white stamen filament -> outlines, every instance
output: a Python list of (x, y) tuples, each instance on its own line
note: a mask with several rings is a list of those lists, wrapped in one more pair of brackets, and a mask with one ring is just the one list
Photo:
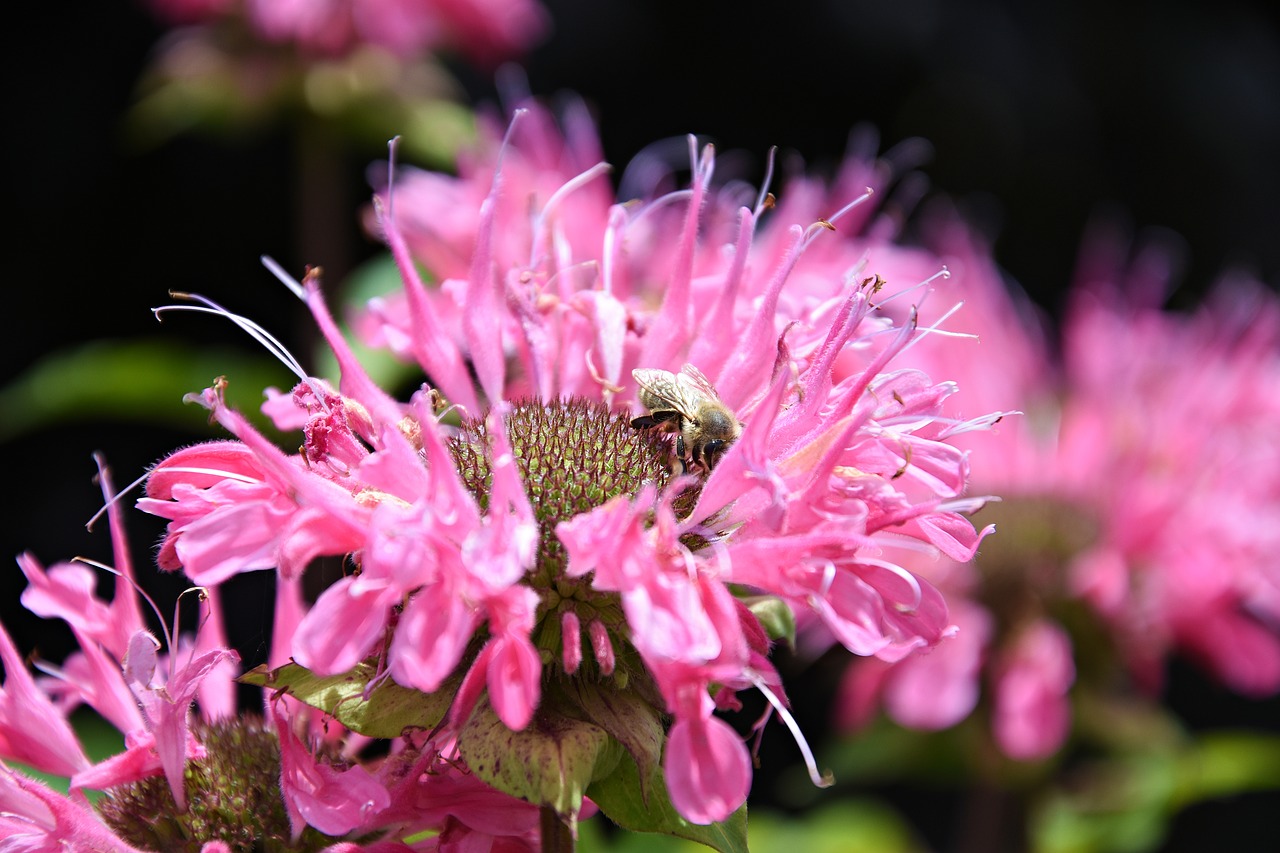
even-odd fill
[(927, 335), (931, 334), (959, 338), (970, 338), (977, 340), (979, 336), (969, 333), (943, 331), (939, 326), (964, 305), (962, 301), (955, 304), (928, 326), (919, 327), (919, 333), (910, 340), (899, 352), (899, 356), (908, 350)]
[(968, 496), (939, 503), (938, 511), (968, 514), (976, 512), (984, 507), (989, 503), (1002, 501), (1000, 496), (988, 495)]
[[(944, 428), (937, 436), (938, 440), (971, 431), (980, 431), (989, 429), (1006, 416), (1023, 415), (1022, 411), (1014, 410), (999, 412), (994, 412), (966, 420), (949, 420), (950, 425)], [(948, 423), (947, 419), (937, 418), (934, 423)]]
[(769, 187), (772, 181), (775, 165), (777, 146), (770, 146), (766, 160), (766, 166), (764, 178), (760, 187), (755, 206), (753, 210), (753, 216), (758, 218), (763, 211), (769, 192)]
[(679, 201), (687, 200), (693, 198), (693, 190), (686, 189), (669, 192), (645, 205), (626, 225), (629, 228), (635, 226), (646, 216), (653, 211), (663, 206)]
[(802, 253), (812, 241), (823, 231), (832, 231), (836, 222), (857, 206), (865, 202), (875, 193), (871, 187), (866, 187), (864, 193), (858, 196), (841, 208), (834, 214), (810, 225), (805, 231), (804, 239), (799, 249)]
[(388, 143), (387, 201), (386, 214), (387, 222), (394, 222), (394, 193), (396, 157), (400, 136), (396, 135)]
[[(202, 586), (188, 587), (180, 593), (175, 601), (173, 621), (173, 633), (181, 637), (181, 613), (180, 609), (182, 598), (190, 593), (198, 594), (200, 602), (210, 602), (210, 597), (208, 588)], [(197, 627), (195, 633), (198, 637), (199, 632), (212, 616), (212, 607), (209, 607)], [(169, 666), (170, 670), (168, 679), (171, 683), (174, 678), (176, 662), (174, 653), (169, 656)], [(196, 649), (196, 644), (192, 643), (188, 659), (188, 665), (194, 660)], [(176, 648), (166, 635), (170, 650), (176, 653)]]
[(765, 697), (791, 732), (795, 741), (801, 752), (812, 783), (816, 787), (825, 788), (835, 783), (832, 773), (819, 773), (813, 753), (797, 723), (789, 711), (758, 674), (748, 671), (747, 675), (751, 682)]
[(301, 284), (294, 278), (277, 262), (266, 254), (260, 256), (260, 262), (301, 301), (306, 302), (305, 290)]
[(255, 322), (246, 317), (234, 313), (198, 295), (192, 294), (177, 294), (178, 296), (195, 299), (206, 303), (208, 307), (187, 305), (160, 306), (152, 309), (153, 314), (160, 320), (162, 314), (176, 311), (211, 314), (230, 320), (256, 340), (302, 381), (307, 381), (308, 377), (298, 361), (284, 346), (281, 342)]
[[(601, 176), (609, 173), (612, 168), (610, 164), (605, 162), (600, 162), (566, 182), (552, 194), (539, 214), (534, 229), (534, 234), (538, 231), (541, 224), (547, 220), (555, 211), (564, 198), (574, 191)], [(535, 265), (536, 259), (530, 259), (530, 267)]]
[(196, 467), (176, 466), (164, 468), (166, 472), (177, 472), (197, 474), (206, 474), (219, 479), (227, 479), (238, 480), (244, 483), (251, 484), (263, 482), (259, 479), (229, 471)]
[[(940, 278), (949, 279), (951, 274), (947, 266), (943, 265), (936, 273), (900, 291), (893, 292), (882, 300), (876, 303), (876, 307), (881, 307), (906, 296), (918, 290), (924, 289)], [(921, 297), (918, 307), (924, 303), (926, 297)]]
[(149, 475), (149, 472), (138, 477), (124, 488), (113, 495), (93, 515), (86, 523), (86, 530), (92, 531), (93, 526), (102, 515), (111, 507), (128, 493), (145, 481)]
[(78, 556), (73, 558), (71, 562), (79, 562), (100, 569), (128, 582), (135, 591), (149, 606), (156, 617), (165, 638), (165, 646), (171, 650), (175, 648), (171, 631), (156, 603), (135, 581), (116, 569), (105, 564), (87, 557)]

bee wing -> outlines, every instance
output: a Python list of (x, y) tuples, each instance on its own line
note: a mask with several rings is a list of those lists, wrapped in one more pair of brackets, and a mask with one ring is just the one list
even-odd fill
[(696, 400), (705, 399), (718, 402), (720, 398), (714, 387), (704, 374), (695, 365), (686, 362), (682, 367), (679, 375), (674, 378), (686, 390), (686, 394), (692, 399)]
[[(687, 383), (683, 374), (678, 376), (667, 371), (658, 369), (638, 368), (632, 371), (632, 375), (643, 392), (673, 408), (686, 418), (695, 420), (700, 398), (698, 392)], [(650, 409), (659, 408), (652, 405), (641, 399)]]

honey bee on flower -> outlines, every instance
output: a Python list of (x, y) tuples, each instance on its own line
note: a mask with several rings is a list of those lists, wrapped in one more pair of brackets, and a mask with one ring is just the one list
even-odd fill
[(649, 413), (632, 419), (631, 426), (638, 429), (656, 428), (677, 433), (676, 453), (686, 471), (693, 469), (708, 473), (742, 432), (742, 425), (735, 415), (720, 399), (715, 389), (696, 366), (686, 363), (678, 374), (658, 369), (639, 368), (631, 372), (639, 387), (639, 400)]

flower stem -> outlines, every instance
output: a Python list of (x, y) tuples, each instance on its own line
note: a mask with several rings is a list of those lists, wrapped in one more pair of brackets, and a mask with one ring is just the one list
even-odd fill
[(576, 842), (574, 829), (571, 823), (562, 819), (555, 809), (549, 806), (542, 806), (541, 811), (541, 845), (542, 853), (573, 853), (576, 847)]

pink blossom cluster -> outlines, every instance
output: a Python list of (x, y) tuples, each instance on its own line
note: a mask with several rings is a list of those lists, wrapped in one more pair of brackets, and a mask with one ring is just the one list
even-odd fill
[[(216, 586), (203, 590), (197, 634), (179, 636), (167, 655), (146, 625), (119, 515), (112, 504), (111, 521), (118, 579), (111, 600), (97, 595), (95, 571), (83, 563), (60, 563), (46, 569), (29, 553), (17, 559), (29, 583), (21, 602), (40, 617), (63, 620), (76, 636), (80, 648), (59, 665), (43, 665), (44, 677), (33, 677), (6, 630), (0, 625), (0, 661), (5, 671), (0, 693), (0, 758), (70, 780), (70, 794), (62, 794), (0, 762), (0, 848), (18, 850), (86, 850), (127, 853), (137, 850), (104, 822), (84, 792), (107, 791), (156, 776), (166, 779), (180, 811), (186, 805), (185, 762), (206, 757), (206, 745), (192, 725), (192, 703), (205, 723), (235, 718), (239, 655), (227, 648), (223, 628), (224, 609)], [(314, 748), (321, 740), (340, 750), (351, 733), (291, 700), (278, 697), (265, 703), (269, 724), (280, 744), (280, 791), (296, 839), (309, 826), (335, 839), (325, 850), (338, 853), (474, 849), (538, 850), (538, 809), (494, 790), (457, 767), (450, 744), (417, 738), (397, 739), (388, 758), (373, 766), (319, 758)], [(125, 736), (125, 750), (97, 763), (89, 761), (69, 718), (82, 705), (92, 709)], [(282, 595), (276, 606), (281, 626), (296, 620), (297, 597)], [(433, 839), (410, 847), (394, 839), (430, 832)], [(201, 848), (208, 853), (230, 850), (223, 842), (210, 841)], [(359, 844), (337, 841), (345, 836), (376, 840)], [(271, 656), (279, 663), (284, 649), (278, 645)], [(105, 495), (112, 498), (103, 470)]]
[(1070, 695), (1076, 676), (1071, 638), (1060, 618), (1073, 603), (1084, 603), (1105, 628), (1138, 687), (1158, 691), (1170, 654), (1181, 653), (1199, 661), (1221, 682), (1244, 695), (1267, 696), (1280, 689), (1280, 577), (1274, 558), (1280, 514), (1280, 301), (1256, 283), (1239, 276), (1225, 278), (1203, 306), (1189, 315), (1161, 308), (1171, 286), (1171, 255), (1157, 246), (1142, 247), (1133, 258), (1114, 232), (1088, 239), (1061, 329), (1061, 355), (1055, 355), (1030, 304), (1005, 286), (979, 249), (952, 228), (939, 237), (951, 265), (979, 271), (968, 279), (963, 327), (979, 334), (977, 347), (936, 338), (920, 348), (923, 363), (944, 364), (981, 405), (1015, 407), (1026, 413), (971, 441), (976, 488), (1000, 494), (1001, 538), (972, 565), (940, 564), (921, 569), (946, 590), (960, 634), (933, 654), (892, 666), (853, 666), (840, 713), (850, 727), (866, 721), (877, 703), (903, 725), (931, 730), (953, 725), (972, 713), (986, 685), (995, 743), (1016, 759), (1041, 759), (1059, 750), (1070, 732)]
[[(519, 110), (505, 136), (494, 130), (456, 177), (402, 170), (376, 204), (376, 222), (403, 274), (403, 291), (373, 302), (358, 324), (370, 341), (417, 362), (429, 381), (406, 404), (373, 383), (330, 314), (314, 275), (297, 285), (342, 370), (337, 387), (302, 373), (292, 394), (275, 394), (265, 408), (280, 427), (304, 429), (301, 452), (279, 450), (211, 388), (197, 398), (235, 438), (180, 450), (153, 469), (141, 507), (170, 520), (159, 563), (210, 587), (239, 572), (274, 568), (291, 589), (313, 557), (340, 554), (360, 568), (326, 589), (293, 629), (279, 624), (292, 658), (318, 674), (337, 674), (374, 657), (399, 684), (430, 693), (465, 668), (448, 723), (461, 728), (483, 697), (506, 726), (521, 731), (538, 713), (550, 658), (570, 677), (580, 667), (583, 620), (600, 673), (607, 676), (626, 646), (638, 653), (672, 720), (663, 757), (666, 783), (678, 813), (697, 824), (723, 820), (744, 802), (750, 783), (750, 758), (738, 732), (713, 712), (737, 707), (736, 691), (755, 686), (786, 716), (786, 701), (761, 623), (730, 586), (773, 597), (824, 626), (851, 652), (893, 662), (938, 643), (954, 629), (939, 591), (900, 563), (923, 550), (968, 561), (983, 538), (963, 514), (982, 503), (964, 496), (969, 465), (952, 437), (991, 425), (994, 415), (959, 420), (942, 413), (956, 386), (894, 362), (922, 333), (915, 319), (931, 288), (926, 282), (888, 311), (880, 306), (883, 275), (914, 275), (929, 262), (888, 242), (864, 202), (867, 185), (883, 181), (870, 165), (852, 164), (842, 183), (858, 186), (853, 205), (796, 223), (766, 195), (734, 182), (714, 184), (715, 150), (690, 144), (689, 185), (671, 184), (672, 165), (642, 156), (623, 179), (640, 197), (614, 202), (593, 126), (579, 107), (569, 109), (562, 130), (544, 107)], [(741, 437), (698, 485), (696, 505), (676, 512), (677, 487), (638, 489), (560, 521), (552, 532), (568, 554), (564, 577), (620, 601), (624, 626), (581, 617), (536, 581), (540, 529), (507, 432), (515, 401), (594, 400), (625, 416), (637, 412), (634, 367), (677, 371), (688, 362), (710, 377), (721, 399), (745, 424)], [(458, 429), (444, 415), (456, 409), (485, 423), (492, 479), (483, 503), (465, 487), (449, 449)], [(535, 626), (556, 619), (564, 647), (547, 650), (535, 645)], [(484, 644), (473, 658), (463, 655), (477, 636)], [(913, 281), (936, 278), (938, 265)], [(419, 263), (436, 279), (425, 285)]]
[(460, 50), (477, 62), (487, 65), (525, 52), (543, 36), (548, 24), (544, 9), (534, 0), (242, 0), (147, 0), (157, 14), (176, 23), (189, 24), (243, 17), (256, 35), (270, 42), (295, 44), (304, 50), (329, 55), (345, 54), (360, 44), (374, 45), (402, 57), (449, 48)]

